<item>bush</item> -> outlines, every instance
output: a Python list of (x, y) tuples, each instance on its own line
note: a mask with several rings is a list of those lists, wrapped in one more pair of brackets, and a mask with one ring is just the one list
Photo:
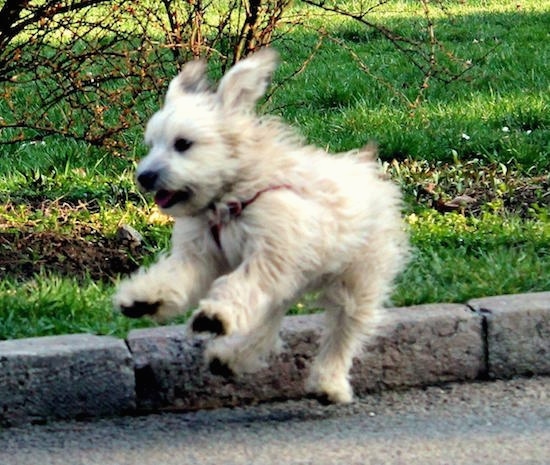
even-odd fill
[[(432, 77), (453, 81), (469, 68), (459, 61), (436, 39), (432, 15), (442, 5), (424, 0), (412, 4), (421, 10), (421, 28), (401, 33), (384, 25), (368, 21), (369, 13), (386, 5), (385, 0), (366, 6), (362, 2), (306, 1), (291, 4), (291, 0), (163, 0), (159, 2), (144, 2), (136, 0), (7, 0), (0, 12), (0, 94), (4, 101), (0, 123), (0, 144), (41, 140), (46, 136), (57, 135), (85, 141), (95, 146), (126, 147), (125, 135), (151, 112), (142, 110), (148, 106), (156, 107), (167, 83), (181, 64), (193, 57), (208, 57), (213, 59), (220, 73), (243, 57), (261, 47), (289, 39), (288, 34), (299, 28), (317, 37), (317, 45), (309, 48), (300, 66), (287, 72), (287, 79), (303, 71), (323, 41), (328, 40), (340, 44), (344, 53), (351, 54), (360, 70), (376, 78), (357, 53), (345, 45), (341, 35), (360, 35), (367, 31), (377, 33), (408, 56), (412, 65), (420, 71), (417, 99), (408, 100), (411, 107), (417, 106)], [(325, 27), (327, 15), (340, 25), (345, 19), (355, 25), (345, 31)]]

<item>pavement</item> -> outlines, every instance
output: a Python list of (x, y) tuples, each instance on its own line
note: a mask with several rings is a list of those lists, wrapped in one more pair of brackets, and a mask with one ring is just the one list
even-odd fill
[(182, 413), (151, 414), (146, 416), (129, 416), (91, 421), (60, 421), (42, 425), (24, 425), (0, 431), (0, 464), (5, 465), (127, 465), (171, 465), (304, 464), (467, 465), (548, 465), (550, 461), (550, 377), (534, 377), (505, 380), (446, 384), (441, 386), (385, 391), (360, 397), (355, 403), (345, 406), (323, 406), (312, 400), (287, 401), (250, 406)]
[[(130, 421), (127, 416), (172, 410), (191, 411), (300, 399), (305, 396), (304, 383), (312, 359), (317, 351), (323, 324), (321, 315), (285, 317), (281, 333), (286, 348), (270, 362), (268, 367), (255, 374), (227, 379), (210, 373), (204, 362), (205, 339), (186, 337), (182, 325), (132, 331), (125, 340), (104, 336), (72, 335), (0, 341), (0, 428), (76, 419), (124, 417), (121, 421)], [(471, 382), (550, 375), (550, 292), (478, 298), (463, 304), (444, 303), (389, 309), (376, 337), (368, 343), (363, 354), (356, 359), (350, 376), (357, 395), (439, 385), (455, 382)], [(1, 431), (2, 436), (11, 434), (8, 430)], [(519, 430), (528, 426), (524, 420)], [(167, 435), (173, 434), (167, 425)]]

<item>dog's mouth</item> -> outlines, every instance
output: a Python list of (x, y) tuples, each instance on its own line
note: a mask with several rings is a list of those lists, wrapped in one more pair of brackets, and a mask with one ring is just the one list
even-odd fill
[(160, 208), (167, 209), (173, 206), (178, 203), (183, 203), (188, 201), (192, 197), (192, 193), (191, 189), (187, 188), (182, 190), (173, 191), (162, 189), (158, 190), (155, 194), (154, 199), (155, 202)]

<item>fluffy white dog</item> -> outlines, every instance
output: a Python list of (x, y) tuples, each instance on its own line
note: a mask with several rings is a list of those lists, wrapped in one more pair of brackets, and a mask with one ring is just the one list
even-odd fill
[(374, 328), (394, 278), (404, 263), (407, 247), (400, 214), (401, 195), (397, 187), (381, 176), (371, 148), (334, 156), (306, 144), (277, 119), (256, 116), (253, 106), (264, 93), (277, 63), (277, 54), (271, 49), (265, 49), (236, 64), (221, 80), (216, 92), (211, 91), (205, 75), (205, 62), (192, 60), (169, 85), (164, 107), (149, 120), (144, 138), (150, 150), (137, 168), (137, 182), (143, 190), (152, 192), (159, 209), (175, 218), (171, 251), (148, 269), (142, 269), (121, 284), (113, 300), (127, 317), (150, 316), (161, 321), (196, 308), (189, 322), (190, 331), (214, 333), (205, 353), (212, 371), (220, 374), (250, 372), (261, 366), (278, 344), (279, 326), (287, 308), (306, 291), (320, 289), (326, 311), (326, 330), (317, 356), (310, 369), (307, 391), (331, 402), (351, 402), (353, 393), (347, 376), (354, 356)]

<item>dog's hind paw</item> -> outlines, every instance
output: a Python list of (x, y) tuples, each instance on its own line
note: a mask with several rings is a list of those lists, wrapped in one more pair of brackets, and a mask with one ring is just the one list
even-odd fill
[(317, 401), (320, 405), (327, 406), (332, 404), (333, 403), (329, 398), (327, 394), (323, 393), (322, 394), (316, 393), (308, 393), (306, 396), (307, 399), (311, 399)]
[(353, 393), (350, 387), (349, 389), (342, 389), (338, 390), (334, 389), (328, 389), (324, 391), (320, 391), (310, 392), (307, 394), (307, 398), (314, 399), (318, 401), (321, 405), (340, 404), (350, 404), (353, 400)]
[(353, 390), (349, 382), (345, 376), (335, 377), (320, 376), (313, 371), (306, 384), (306, 389), (309, 398), (313, 398), (317, 400), (323, 405), (327, 405), (332, 403), (337, 404), (345, 404), (353, 402)]

